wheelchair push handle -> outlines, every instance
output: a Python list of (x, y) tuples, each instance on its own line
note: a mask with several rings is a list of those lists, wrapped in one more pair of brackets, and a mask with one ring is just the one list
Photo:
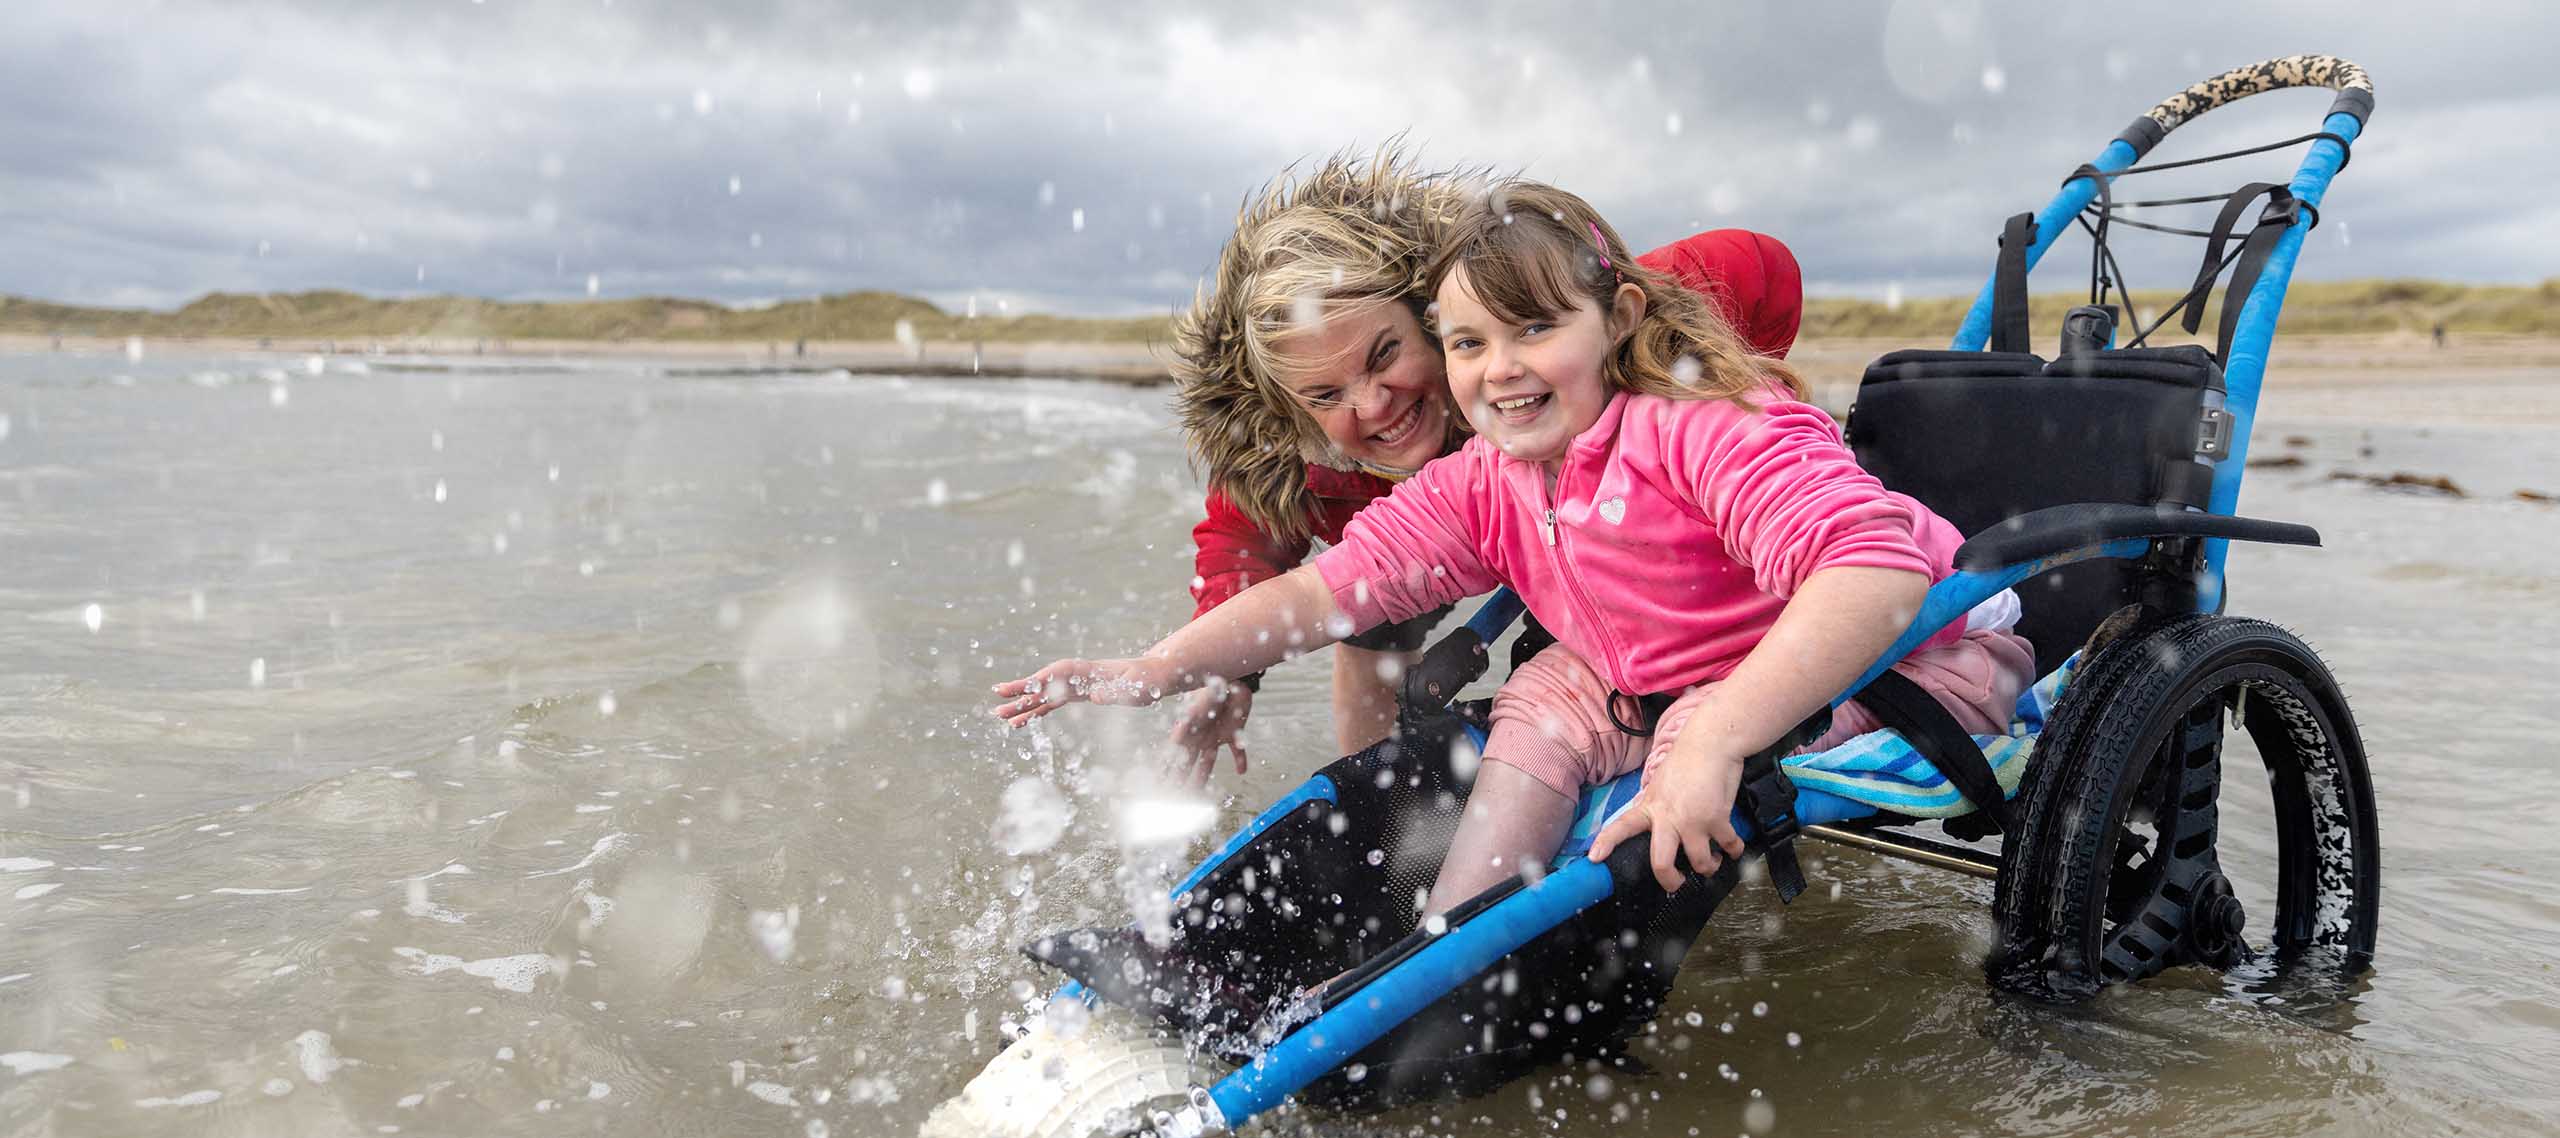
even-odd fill
[(2137, 160), (2173, 130), (2210, 110), (2252, 95), (2286, 88), (2325, 88), (2339, 92), (2326, 114), (2349, 114), (2361, 124), (2369, 119), (2374, 103), (2374, 89), (2363, 67), (2339, 57), (2314, 53), (2275, 58), (2233, 69), (2199, 82), (2160, 102), (2116, 136), (2132, 148)]

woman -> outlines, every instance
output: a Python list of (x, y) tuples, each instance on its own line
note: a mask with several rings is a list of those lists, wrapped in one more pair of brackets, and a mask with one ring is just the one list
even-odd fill
[[(1428, 268), (1441, 230), (1480, 186), (1461, 174), (1423, 171), (1389, 148), (1365, 161), (1337, 156), (1296, 181), (1276, 183), (1247, 204), (1213, 274), (1175, 325), (1177, 407), (1195, 459), (1207, 469), (1207, 518), (1195, 527), (1195, 616), (1305, 560), (1317, 540), (1336, 542), (1350, 517), (1422, 465), (1456, 449), (1466, 428), (1449, 406), (1443, 355), (1425, 331)], [(1644, 254), (1638, 261), (1707, 296), (1755, 351), (1781, 357), (1792, 345), (1801, 311), (1801, 276), (1791, 253), (1775, 239), (1741, 230), (1711, 230)], [(1392, 727), (1401, 677), (1446, 609), (1348, 638), (1336, 647), (1332, 689), (1338, 752), (1351, 754), (1386, 736)], [(1204, 783), (1223, 748), (1240, 774), (1248, 767), (1239, 733), (1248, 718), (1259, 677), (1194, 692), (1172, 734), (1190, 780)]]

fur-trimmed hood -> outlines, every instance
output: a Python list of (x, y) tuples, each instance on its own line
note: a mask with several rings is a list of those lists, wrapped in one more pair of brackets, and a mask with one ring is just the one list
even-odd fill
[(1177, 317), (1173, 333), (1175, 406), (1192, 454), (1211, 484), (1268, 533), (1294, 541), (1310, 535), (1316, 507), (1306, 479), (1309, 462), (1350, 468), (1260, 359), (1251, 337), (1274, 338), (1282, 327), (1249, 328), (1255, 275), (1276, 263), (1307, 260), (1310, 251), (1291, 239), (1287, 220), (1320, 214), (1336, 233), (1356, 238), (1373, 278), (1382, 270), (1399, 285), (1393, 297), (1421, 309), (1428, 263), (1441, 227), (1454, 215), (1472, 186), (1464, 175), (1423, 172), (1390, 147), (1367, 159), (1337, 155), (1301, 177), (1274, 182), (1246, 202), (1212, 276), (1203, 282), (1190, 309)]

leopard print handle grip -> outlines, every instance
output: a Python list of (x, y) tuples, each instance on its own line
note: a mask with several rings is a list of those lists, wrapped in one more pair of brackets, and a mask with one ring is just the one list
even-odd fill
[(2350, 113), (2363, 121), (2370, 113), (2373, 103), (2373, 85), (2363, 67), (2336, 56), (2305, 54), (2274, 59), (2234, 69), (2198, 83), (2159, 103), (2119, 136), (2144, 153), (2164, 135), (2205, 112), (2248, 96), (2282, 88), (2316, 87), (2339, 91), (2330, 113)]
[(2320, 87), (2341, 91), (2361, 90), (2369, 101), (2373, 85), (2364, 69), (2348, 60), (2326, 55), (2295, 55), (2244, 66), (2200, 82), (2156, 105), (2145, 115), (2159, 126), (2164, 134), (2211, 109), (2248, 96), (2279, 88)]

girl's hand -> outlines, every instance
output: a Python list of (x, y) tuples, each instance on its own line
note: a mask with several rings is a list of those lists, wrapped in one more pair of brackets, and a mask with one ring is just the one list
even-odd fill
[(1727, 858), (1741, 857), (1746, 844), (1732, 826), (1731, 815), (1743, 769), (1743, 756), (1711, 745), (1711, 731), (1684, 730), (1665, 757), (1648, 770), (1640, 796), (1596, 836), (1589, 856), (1603, 862), (1621, 841), (1651, 832), (1650, 863), (1665, 892), (1676, 891), (1683, 882), (1675, 858), (1685, 850), (1694, 872), (1712, 874)]
[(996, 684), (993, 693), (1002, 701), (991, 711), (1010, 725), (1016, 728), (1076, 701), (1135, 707), (1149, 706), (1164, 695), (1171, 684), (1160, 660), (1143, 658), (1106, 660), (1065, 659), (1054, 662), (1023, 679)]
[(1168, 773), (1179, 782), (1196, 788), (1205, 786), (1217, 765), (1218, 753), (1222, 747), (1232, 752), (1234, 772), (1239, 775), (1247, 771), (1248, 759), (1240, 734), (1249, 715), (1256, 692), (1240, 684), (1214, 682), (1188, 699), (1181, 719), (1172, 730), (1167, 739), (1181, 751)]

